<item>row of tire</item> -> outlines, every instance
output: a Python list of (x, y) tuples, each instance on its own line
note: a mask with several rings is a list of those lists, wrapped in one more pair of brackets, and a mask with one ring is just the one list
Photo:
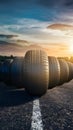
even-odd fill
[(73, 64), (70, 62), (68, 62), (62, 59), (58, 59), (55, 57), (50, 57), (48, 58), (49, 62), (49, 69), (50, 73), (49, 71), (50, 77), (49, 76), (50, 79), (49, 84), (49, 88), (52, 88), (58, 85), (62, 85), (64, 83), (69, 81), (73, 79)]
[(25, 56), (24, 58), (16, 58), (13, 60), (6, 60), (5, 62), (1, 63), (0, 64), (0, 81), (7, 83), (5, 84), (13, 85), (18, 87), (22, 87), (26, 88), (27, 91), (31, 94), (36, 95), (40, 95), (44, 94), (47, 90), (48, 89), (52, 88), (56, 86), (60, 85), (73, 79), (73, 64), (62, 59), (58, 59), (55, 57), (47, 57), (46, 53), (40, 50), (35, 51), (35, 50), (31, 51), (28, 51)]

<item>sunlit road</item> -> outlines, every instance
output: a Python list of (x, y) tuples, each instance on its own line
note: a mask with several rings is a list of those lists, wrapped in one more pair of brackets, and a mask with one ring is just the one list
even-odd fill
[[(44, 96), (40, 97), (36, 103), (38, 104), (38, 106), (36, 105), (38, 110), (37, 110), (36, 114), (39, 113), (39, 108), (37, 107), (40, 107), (41, 119), (42, 123), (41, 130), (73, 130), (73, 79), (71, 82), (64, 84), (63, 85), (52, 89), (47, 92)], [(36, 99), (28, 95), (23, 89), (19, 90), (13, 90), (7, 89), (5, 85), (1, 84), (0, 85), (0, 130), (30, 130), (35, 128), (30, 126), (32, 126), (33, 108), (33, 101), (36, 100)], [(38, 126), (36, 129), (36, 130), (40, 130)], [(36, 109), (35, 107), (34, 105), (34, 109)], [(36, 115), (37, 116), (36, 121), (38, 117), (38, 116)], [(39, 100), (39, 105), (38, 103)]]

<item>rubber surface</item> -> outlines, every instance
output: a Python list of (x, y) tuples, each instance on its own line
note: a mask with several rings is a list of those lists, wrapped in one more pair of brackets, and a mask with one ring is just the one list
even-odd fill
[(8, 83), (10, 80), (10, 65), (12, 61), (13, 60), (6, 60), (5, 63), (4, 61), (0, 67), (0, 71), (1, 79), (0, 80), (6, 83)]
[(43, 95), (47, 90), (48, 89), (49, 75), (48, 59), (48, 57), (45, 52), (44, 52), (40, 50), (31, 50), (33, 51), (28, 51), (25, 56), (24, 66), (26, 67), (23, 67), (24, 78), (25, 82), (25, 87), (28, 92), (33, 95), (38, 95), (36, 96), (41, 95)]
[(2, 68), (1, 70), (3, 63), (4, 62), (0, 62), (0, 83), (2, 80), (2, 74), (1, 76), (2, 72)]
[(48, 57), (49, 65), (49, 84), (48, 89), (51, 88), (56, 87), (54, 86), (58, 85), (60, 78), (60, 68), (59, 63), (57, 59), (58, 58), (52, 57)]
[(60, 67), (60, 80), (59, 85), (60, 85), (68, 81), (69, 75), (69, 69), (68, 65), (66, 61), (62, 59), (57, 60), (59, 61)]
[(73, 78), (73, 64), (71, 62), (67, 62), (69, 69), (69, 76), (68, 81), (72, 80)]
[(14, 86), (22, 87), (22, 66), (23, 58), (15, 58), (12, 63), (11, 66), (11, 73), (10, 71), (11, 75), (11, 84), (16, 85)]

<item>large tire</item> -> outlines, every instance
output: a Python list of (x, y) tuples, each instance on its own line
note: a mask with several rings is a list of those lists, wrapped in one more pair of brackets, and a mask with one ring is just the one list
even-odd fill
[(73, 78), (73, 64), (71, 62), (67, 62), (69, 69), (69, 76), (68, 81), (72, 80)]
[(31, 50), (26, 53), (23, 67), (23, 82), (25, 79), (25, 87), (28, 92), (29, 93), (36, 96), (40, 96), (44, 94), (47, 90), (48, 89), (49, 75), (48, 59), (48, 57), (45, 52), (44, 52), (40, 50), (33, 50), (31, 51)]
[(57, 59), (58, 58), (52, 57), (48, 57), (49, 65), (49, 84), (48, 89), (50, 89), (58, 85), (60, 78), (60, 68), (59, 63)]
[(12, 63), (11, 66), (11, 71), (10, 69), (11, 76), (10, 74), (11, 80), (11, 84), (15, 86), (17, 87), (15, 88), (19, 87), (23, 87), (22, 84), (22, 68), (23, 58), (15, 58)]
[(66, 61), (62, 59), (59, 59), (60, 69), (60, 80), (59, 85), (60, 85), (68, 81), (69, 75), (69, 69), (68, 65)]

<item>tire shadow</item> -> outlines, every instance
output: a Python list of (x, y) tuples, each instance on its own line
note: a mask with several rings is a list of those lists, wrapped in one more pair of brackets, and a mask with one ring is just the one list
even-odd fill
[(25, 104), (31, 101), (33, 101), (33, 96), (31, 96), (23, 89), (12, 89), (5, 85), (0, 83), (0, 107), (7, 107), (20, 105)]

